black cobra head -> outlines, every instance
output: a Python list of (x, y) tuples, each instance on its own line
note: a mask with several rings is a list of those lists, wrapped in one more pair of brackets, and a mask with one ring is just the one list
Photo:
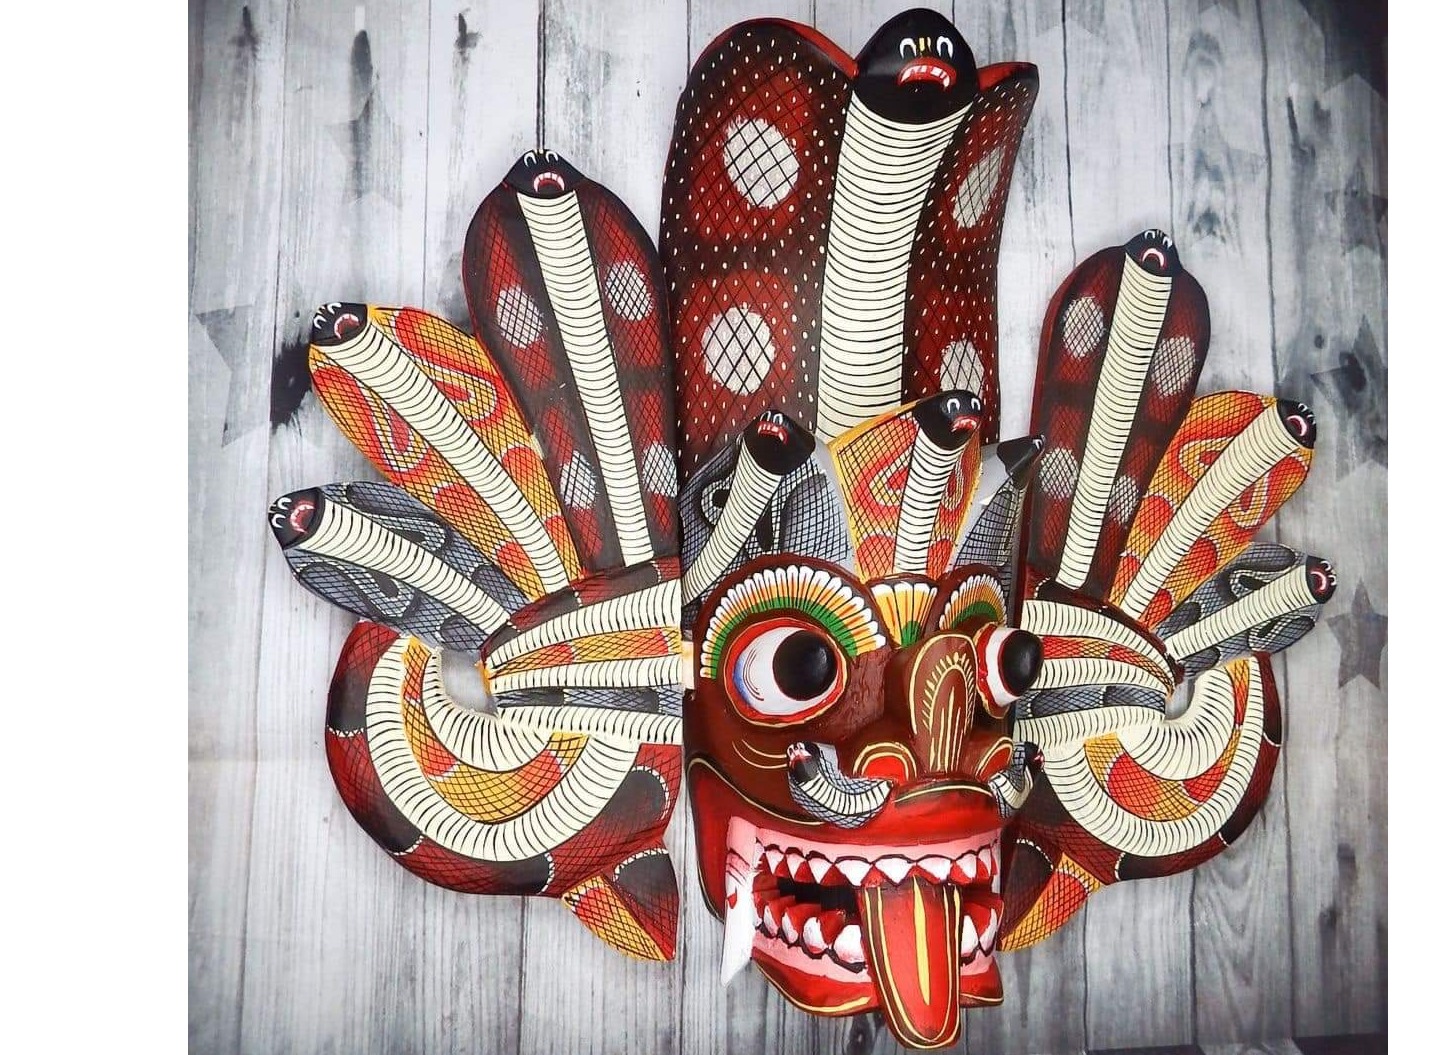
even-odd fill
[(983, 408), (979, 396), (966, 390), (950, 390), (921, 400), (914, 407), (912, 413), (923, 431), (937, 446), (947, 450), (957, 450), (963, 447), (977, 431), (982, 421)]
[(995, 448), (996, 456), (1004, 467), (1008, 478), (1019, 488), (1024, 488), (1028, 483), (1032, 472), (1045, 446), (1044, 436), (1038, 434), (999, 442)]
[(1277, 402), (1277, 409), (1289, 434), (1298, 444), (1307, 449), (1313, 449), (1316, 439), (1316, 423), (1312, 410), (1306, 405), (1297, 401), (1280, 398)]
[(866, 42), (857, 59), (859, 73), (853, 89), (865, 105), (881, 116), (904, 123), (925, 124), (938, 120), (967, 105), (980, 89), (977, 69), (971, 48), (951, 22), (942, 15), (927, 9), (911, 9), (890, 19)]
[(748, 454), (756, 464), (774, 475), (783, 476), (805, 463), (812, 454), (816, 441), (811, 434), (790, 417), (775, 409), (760, 414), (744, 433), (744, 443)]
[(367, 305), (355, 303), (332, 302), (318, 308), (313, 315), (310, 343), (322, 347), (341, 344), (351, 339), (363, 330), (367, 322), (368, 310)]
[(269, 508), (268, 517), (269, 523), (280, 546), (285, 549), (308, 537), (317, 523), (323, 504), (321, 489), (311, 488), (290, 493), (276, 499)]
[(1180, 257), (1173, 241), (1169, 235), (1158, 229), (1148, 229), (1133, 237), (1123, 246), (1126, 252), (1143, 270), (1160, 277), (1173, 277), (1181, 271)]
[(505, 176), (505, 183), (520, 193), (537, 198), (551, 198), (559, 196), (573, 190), (585, 177), (554, 150), (541, 149), (525, 152)]
[(1336, 574), (1330, 562), (1322, 558), (1310, 556), (1305, 560), (1305, 576), (1311, 595), (1320, 603), (1327, 603), (1333, 595), (1337, 586)]
[(790, 775), (800, 784), (807, 782), (820, 774), (822, 765), (822, 751), (814, 742), (794, 742), (786, 751)]

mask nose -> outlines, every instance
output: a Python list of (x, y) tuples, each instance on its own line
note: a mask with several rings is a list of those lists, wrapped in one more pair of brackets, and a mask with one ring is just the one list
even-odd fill
[(1039, 674), (1043, 658), (1041, 642), (1032, 632), (988, 624), (971, 633), (951, 632), (933, 635), (908, 651), (898, 679), (909, 727), (908, 744), (922, 776), (958, 774), (964, 743), (974, 724), (977, 705), (983, 706), (990, 718), (1003, 719), (1011, 704), (1032, 686)]

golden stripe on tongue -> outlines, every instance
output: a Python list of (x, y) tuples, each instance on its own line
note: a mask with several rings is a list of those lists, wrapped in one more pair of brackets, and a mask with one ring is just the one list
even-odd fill
[(863, 886), (857, 892), (866, 962), (879, 996), (880, 1009), (898, 1042), (910, 1048), (939, 1047), (953, 1043), (960, 1034), (959, 1000), (962, 905), (961, 889), (953, 884), (937, 884), (916, 876), (896, 885)]

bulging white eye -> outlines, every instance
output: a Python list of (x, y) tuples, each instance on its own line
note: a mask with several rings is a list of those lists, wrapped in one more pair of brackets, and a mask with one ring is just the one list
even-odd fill
[(1028, 691), (1039, 675), (1043, 660), (1043, 651), (1040, 639), (1027, 631), (1001, 626), (987, 626), (976, 636), (977, 670), (977, 687), (986, 710), (995, 718), (1003, 717), (1013, 703)]
[(936, 42), (936, 51), (939, 56), (946, 59), (952, 59), (954, 50), (953, 42), (947, 36), (939, 36)]
[(907, 37), (902, 39), (899, 45), (899, 50), (902, 58), (907, 59), (911, 59), (915, 57), (917, 49), (912, 38)]
[(729, 648), (724, 672), (728, 695), (744, 718), (757, 724), (788, 724), (808, 720), (836, 702), (843, 690), (846, 676), (844, 660), (837, 646), (822, 632), (797, 619), (779, 618), (749, 626)]

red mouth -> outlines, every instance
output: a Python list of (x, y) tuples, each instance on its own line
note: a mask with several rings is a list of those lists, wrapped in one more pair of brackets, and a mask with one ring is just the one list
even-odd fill
[(945, 91), (953, 86), (957, 76), (954, 68), (936, 58), (920, 58), (910, 62), (901, 69), (897, 79), (897, 85), (920, 82), (938, 82)]
[(1161, 250), (1154, 248), (1147, 248), (1141, 253), (1140, 262), (1144, 264), (1148, 263), (1150, 259), (1155, 257), (1156, 264), (1159, 270), (1165, 270), (1167, 266), (1167, 259), (1165, 255)]
[(723, 977), (729, 978), (750, 959), (791, 1002), (813, 1013), (835, 1015), (880, 1009), (897, 1040), (912, 1048), (940, 1047), (954, 1043), (960, 1032), (959, 1007), (1000, 1003), (1002, 991), (994, 954), (1002, 912), (1000, 889), (1000, 819), (988, 794), (965, 783), (916, 784), (901, 789), (874, 820), (852, 831), (789, 818), (758, 807), (733, 790), (705, 759), (693, 759), (689, 772), (703, 888), (710, 907), (725, 918)]
[(351, 313), (346, 313), (339, 316), (334, 322), (333, 331), (335, 338), (341, 341), (346, 339), (362, 328), (362, 322), (357, 316)]
[(788, 441), (788, 433), (785, 426), (768, 421), (763, 421), (758, 423), (757, 430), (757, 435), (770, 435), (775, 437), (781, 442), (786, 444)]
[(306, 500), (300, 500), (289, 514), (288, 519), (289, 526), (296, 532), (300, 534), (306, 532), (314, 511), (314, 503)]
[(553, 171), (545, 171), (535, 176), (532, 182), (532, 189), (534, 193), (541, 195), (543, 187), (553, 187), (555, 195), (564, 193), (566, 189), (564, 177)]
[(952, 432), (968, 431), (972, 431), (976, 428), (978, 423), (976, 418), (971, 415), (959, 415), (952, 418), (950, 427)]

